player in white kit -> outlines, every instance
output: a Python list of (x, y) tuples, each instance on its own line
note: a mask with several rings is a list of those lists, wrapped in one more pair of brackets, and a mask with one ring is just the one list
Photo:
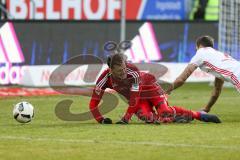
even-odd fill
[(199, 67), (202, 70), (215, 76), (214, 89), (212, 93), (212, 95), (209, 101), (205, 107), (204, 107), (203, 111), (208, 112), (209, 112), (211, 108), (214, 104), (218, 98), (221, 92), (224, 81), (231, 82), (240, 93), (240, 62), (237, 61), (227, 54), (216, 50), (213, 48), (214, 44), (214, 40), (212, 37), (208, 36), (202, 36), (197, 39), (196, 43), (196, 47), (197, 51), (195, 55), (191, 60), (187, 67), (185, 69), (180, 75), (173, 83), (171, 87), (170, 86), (166, 93), (170, 93), (173, 90), (183, 85), (188, 77)]

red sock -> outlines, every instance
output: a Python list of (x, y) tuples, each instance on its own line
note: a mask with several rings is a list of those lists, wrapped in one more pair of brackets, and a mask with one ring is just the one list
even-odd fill
[(181, 107), (173, 106), (172, 108), (176, 111), (176, 115), (181, 116), (188, 116), (193, 118), (194, 119), (200, 120), (200, 112), (193, 111), (189, 110), (186, 109)]

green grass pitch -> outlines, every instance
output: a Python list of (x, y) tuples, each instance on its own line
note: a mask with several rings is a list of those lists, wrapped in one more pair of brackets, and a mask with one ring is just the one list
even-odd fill
[[(49, 160), (68, 160), (101, 159), (106, 160), (113, 159), (160, 160), (176, 159), (181, 160), (194, 160), (198, 159), (217, 160), (240, 160), (240, 94), (233, 89), (228, 89), (224, 88), (220, 97), (211, 112), (218, 115), (221, 119), (223, 123), (219, 124), (204, 123), (197, 121), (187, 124), (177, 124), (147, 125), (141, 122), (135, 120), (128, 125), (102, 125), (98, 124), (93, 120), (82, 122), (69, 122), (63, 121), (57, 118), (54, 111), (55, 106), (60, 100), (67, 99), (72, 99), (74, 102), (71, 108), (71, 112), (78, 113), (87, 111), (90, 98), (78, 96), (59, 96), (37, 97), (20, 97), (0, 99), (0, 159), (3, 160), (17, 159), (32, 160), (44, 159)], [(190, 109), (198, 110), (207, 102), (211, 93), (211, 88), (206, 84), (186, 84), (186, 85), (172, 93), (169, 98), (170, 105), (180, 105)], [(12, 116), (12, 105), (23, 100), (28, 101), (34, 105), (36, 115), (34, 120), (28, 124), (21, 124), (15, 121)], [(112, 118), (116, 122), (126, 109), (127, 106), (122, 100), (118, 107), (114, 110), (105, 116)]]

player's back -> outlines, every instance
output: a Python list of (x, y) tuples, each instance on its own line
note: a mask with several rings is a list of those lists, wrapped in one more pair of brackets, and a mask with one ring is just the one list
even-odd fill
[(196, 54), (200, 54), (199, 55), (204, 63), (200, 66), (199, 66), (201, 69), (214, 75), (217, 77), (225, 79), (227, 81), (231, 81), (231, 78), (232, 74), (238, 75), (240, 71), (240, 62), (234, 59), (229, 55), (216, 50), (210, 47), (206, 47), (204, 48), (200, 48), (197, 52)]

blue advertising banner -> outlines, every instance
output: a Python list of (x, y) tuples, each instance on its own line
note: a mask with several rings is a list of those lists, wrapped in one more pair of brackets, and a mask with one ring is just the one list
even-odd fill
[(165, 19), (172, 20), (182, 20), (186, 18), (185, 15), (185, 1), (183, 0), (149, 0), (151, 1), (146, 1), (146, 3), (142, 14), (140, 18), (141, 19), (161, 20), (167, 20)]

